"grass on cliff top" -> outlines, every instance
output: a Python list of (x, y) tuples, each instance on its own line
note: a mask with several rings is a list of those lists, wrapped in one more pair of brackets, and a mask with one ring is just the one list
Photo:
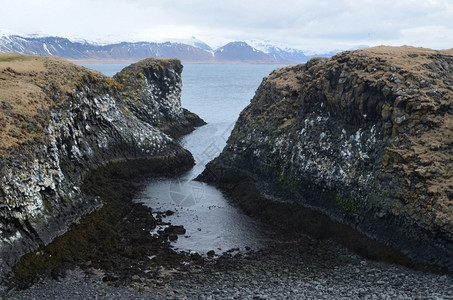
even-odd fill
[[(369, 65), (369, 67), (362, 70), (354, 69), (354, 73), (364, 79), (376, 80), (376, 79), (389, 77), (393, 73), (398, 73), (398, 69), (408, 71), (421, 78), (426, 77), (426, 70), (423, 66), (432, 63), (431, 57), (435, 55), (444, 55), (453, 56), (453, 49), (443, 50), (434, 50), (426, 48), (419, 48), (408, 46), (395, 47), (387, 46), (379, 46), (359, 50), (342, 52), (336, 55), (333, 59), (319, 58), (314, 59), (324, 61), (320, 64), (321, 68), (327, 69), (335, 67), (335, 58), (340, 57), (348, 56), (353, 60), (363, 61), (364, 65)], [(280, 68), (271, 73), (268, 79), (285, 93), (290, 94), (294, 91), (301, 92), (301, 86), (304, 82), (300, 75), (303, 68), (299, 65)], [(396, 72), (390, 69), (391, 66), (396, 67)], [(372, 71), (372, 67), (376, 67), (376, 71)]]
[(0, 158), (9, 148), (45, 137), (43, 130), (47, 126), (49, 118), (49, 109), (53, 107), (61, 107), (74, 99), (74, 88), (83, 88), (86, 82), (92, 83), (96, 82), (108, 89), (119, 89), (128, 88), (120, 83), (121, 78), (128, 80), (131, 74), (143, 77), (143, 69), (147, 67), (172, 68), (178, 72), (182, 71), (182, 63), (176, 59), (160, 59), (150, 58), (142, 60), (123, 69), (115, 79), (105, 76), (98, 72), (79, 66), (64, 59), (53, 58), (38, 56), (31, 56), (9, 53), (0, 53)]
[(69, 95), (74, 88), (74, 79), (81, 78), (83, 74), (96, 74), (96, 76), (103, 76), (84, 68), (73, 64), (63, 59), (47, 58), (39, 56), (30, 56), (8, 53), (1, 53), (0, 58), (0, 156), (9, 148), (43, 137), (43, 130), (46, 126), (48, 121), (48, 112), (50, 107), (59, 106), (70, 99)]
[(4, 62), (21, 61), (26, 61), (31, 60), (34, 58), (30, 56), (19, 55), (21, 54), (9, 53), (1, 53), (0, 56), (0, 62)]
[[(119, 72), (112, 77), (119, 82), (122, 83), (127, 80), (129, 84), (131, 80), (139, 74), (143, 75), (142, 70), (149, 67), (156, 69), (163, 69), (167, 68), (174, 69), (178, 72), (182, 72), (183, 67), (180, 60), (176, 59), (163, 59), (151, 58), (147, 58), (132, 64), (124, 68)], [(129, 75), (133, 75), (132, 77)]]
[[(445, 50), (434, 50), (426, 48), (420, 48), (409, 46), (394, 47), (388, 46), (379, 46), (353, 51), (344, 52), (346, 55), (350, 55), (353, 59), (361, 60), (370, 66), (356, 73), (366, 79), (389, 78), (387, 77), (394, 73), (398, 73), (402, 70), (407, 73), (409, 72), (415, 78), (426, 78), (427, 66), (433, 62), (432, 57), (437, 55), (448, 56), (453, 56), (453, 49)], [(396, 67), (393, 70), (389, 67)], [(372, 70), (374, 66), (376, 70)]]
[(131, 67), (136, 66), (158, 66), (164, 68), (170, 66), (182, 66), (180, 61), (179, 59), (169, 58), (163, 58), (165, 59), (157, 58), (148, 58), (141, 60), (137, 63), (131, 64)]

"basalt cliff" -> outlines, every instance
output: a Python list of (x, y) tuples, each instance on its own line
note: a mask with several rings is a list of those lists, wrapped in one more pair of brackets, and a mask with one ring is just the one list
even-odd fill
[[(438, 51), (409, 47), (377, 47), (362, 50), (340, 53), (329, 59), (319, 58), (312, 59), (305, 64), (277, 69), (264, 79), (251, 102), (242, 112), (224, 150), (219, 157), (209, 164), (201, 177), (231, 190), (238, 187), (239, 174), (246, 174), (258, 186), (258, 190), (271, 202), (288, 203), (311, 208), (355, 229), (372, 239), (398, 250), (416, 262), (438, 267), (451, 272), (453, 265), (453, 50)], [(240, 193), (237, 198), (250, 207), (254, 198)], [(255, 204), (253, 213), (263, 209)]]
[(134, 163), (144, 169), (158, 159), (165, 169), (191, 166), (194, 162), (191, 154), (179, 146), (173, 139), (192, 130), (204, 122), (180, 106), (182, 64), (177, 60), (146, 59), (124, 69), (112, 78), (104, 76), (99, 73), (70, 63), (65, 60), (12, 54), (0, 54), (0, 179), (0, 280), (9, 274), (12, 267), (22, 255), (50, 242), (57, 236), (65, 232), (71, 223), (102, 205), (102, 200), (97, 197), (88, 197), (81, 192), (80, 185), (85, 174), (99, 166), (111, 162), (123, 162)]

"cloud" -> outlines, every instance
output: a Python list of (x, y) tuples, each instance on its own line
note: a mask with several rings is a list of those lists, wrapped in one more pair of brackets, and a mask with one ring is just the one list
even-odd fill
[(209, 0), (169, 0), (165, 1), (143, 0), (16, 0), (3, 3), (0, 13), (0, 30), (11, 30), (26, 33), (39, 32), (45, 34), (82, 38), (107, 42), (127, 40), (132, 41), (144, 40), (157, 41), (195, 36), (214, 46), (219, 43), (232, 40), (264, 39), (273, 40), (306, 49), (333, 49), (362, 44), (408, 44), (436, 48), (453, 48), (453, 3), (449, 0), (380, 0), (331, 0), (263, 0), (259, 1), (245, 0), (215, 1)]
[[(424, 37), (424, 43), (431, 45), (430, 47), (438, 49), (445, 48), (453, 48), (452, 40), (453, 34), (453, 28), (440, 25), (435, 26), (415, 27), (403, 30), (402, 31), (401, 38), (395, 43), (402, 43), (409, 45), (416, 45), (419, 41), (420, 37)], [(446, 44), (445, 41), (450, 41)]]

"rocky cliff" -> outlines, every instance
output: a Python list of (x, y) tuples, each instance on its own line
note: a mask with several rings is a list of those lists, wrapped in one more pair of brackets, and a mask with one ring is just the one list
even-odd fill
[(177, 60), (165, 60), (145, 59), (123, 70), (112, 79), (97, 72), (57, 59), (9, 54), (0, 54), (0, 177), (0, 280), (5, 276), (20, 256), (35, 249), (40, 245), (48, 243), (67, 230), (69, 224), (103, 204), (100, 198), (84, 196), (79, 187), (84, 174), (100, 165), (113, 161), (138, 160), (143, 168), (160, 158), (168, 163), (168, 167), (190, 166), (194, 163), (191, 154), (179, 146), (169, 135), (178, 136), (203, 123), (197, 116), (182, 109), (180, 100), (182, 64)]
[(438, 51), (408, 47), (378, 47), (350, 52), (343, 52), (329, 59), (318, 58), (301, 65), (287, 67), (276, 70), (263, 80), (250, 104), (241, 114), (223, 152), (209, 165), (201, 177), (220, 184), (231, 179), (231, 170), (246, 173), (253, 178), (267, 198), (305, 206), (322, 212), (334, 219), (351, 226), (366, 235), (402, 252), (416, 262), (425, 263), (452, 271), (453, 267), (453, 56), (453, 50)]

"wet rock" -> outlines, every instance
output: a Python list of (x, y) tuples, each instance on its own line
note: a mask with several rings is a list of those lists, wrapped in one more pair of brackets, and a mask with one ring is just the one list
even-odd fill
[(165, 229), (165, 232), (168, 234), (180, 235), (184, 235), (186, 233), (186, 229), (181, 225), (171, 225)]

